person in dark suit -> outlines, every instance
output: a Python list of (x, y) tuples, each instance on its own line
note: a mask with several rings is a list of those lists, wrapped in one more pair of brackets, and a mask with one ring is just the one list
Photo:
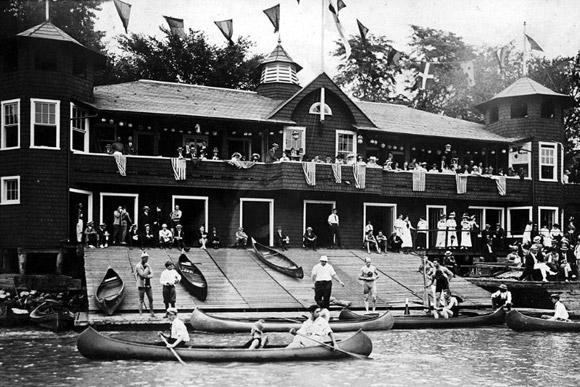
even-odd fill
[(265, 158), (265, 162), (268, 163), (272, 163), (276, 161), (278, 161), (278, 157), (276, 155), (277, 149), (278, 151), (279, 146), (277, 143), (273, 143), (271, 148), (268, 151)]
[(287, 245), (289, 244), (290, 240), (288, 236), (284, 233), (282, 227), (280, 226), (279, 225), (275, 234), (275, 246), (279, 247), (283, 250), (287, 250)]
[(307, 227), (307, 229), (304, 235), (303, 236), (303, 245), (305, 249), (311, 248), (315, 251), (316, 251), (317, 245), (317, 238), (316, 234), (314, 234), (312, 227)]

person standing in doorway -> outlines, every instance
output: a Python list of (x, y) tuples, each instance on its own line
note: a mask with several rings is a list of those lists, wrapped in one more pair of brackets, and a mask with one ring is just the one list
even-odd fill
[(277, 143), (273, 143), (271, 148), (268, 151), (265, 158), (265, 162), (268, 163), (272, 163), (276, 161), (278, 161), (278, 156), (277, 158), (276, 154), (279, 148), (279, 146)]
[(314, 301), (322, 308), (329, 308), (332, 289), (332, 279), (337, 280), (344, 288), (344, 283), (340, 280), (332, 266), (328, 262), (328, 257), (323, 255), (319, 259), (319, 263), (314, 266), (312, 270), (311, 277), (315, 290)]
[(129, 227), (132, 223), (132, 220), (125, 206), (122, 207), (121, 218), (121, 244), (127, 244), (127, 238)]
[(175, 205), (174, 209), (175, 210), (170, 213), (171, 225), (171, 230), (173, 234), (175, 231), (176, 226), (181, 223), (182, 213), (180, 209), (179, 205)]
[(141, 316), (142, 312), (144, 303), (144, 296), (147, 295), (149, 306), (150, 316), (155, 317), (153, 306), (153, 297), (151, 285), (151, 278), (153, 278), (153, 273), (151, 268), (149, 264), (148, 265), (149, 255), (144, 251), (141, 256), (141, 262), (135, 266), (135, 273), (137, 284), (139, 296), (139, 312)]
[(365, 265), (361, 269), (359, 279), (363, 281), (363, 287), (364, 301), (366, 312), (369, 312), (369, 296), (372, 301), (372, 312), (375, 312), (376, 308), (377, 292), (376, 285), (376, 281), (379, 276), (378, 272), (376, 268), (372, 263), (371, 258), (367, 257), (365, 260)]
[(120, 206), (114, 211), (113, 230), (113, 244), (119, 244), (121, 241), (122, 235), (121, 228), (121, 224), (122, 206)]
[(78, 203), (77, 207), (77, 211), (76, 232), (76, 241), (77, 243), (81, 243), (83, 242), (84, 224), (84, 218), (83, 205), (82, 203)]
[(328, 223), (330, 227), (331, 231), (331, 239), (332, 247), (337, 247), (342, 248), (341, 244), (339, 226), (339, 216), (338, 216), (336, 208), (334, 208), (328, 218)]

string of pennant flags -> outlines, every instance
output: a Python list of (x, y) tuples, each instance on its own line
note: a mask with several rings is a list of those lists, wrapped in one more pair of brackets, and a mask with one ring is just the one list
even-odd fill
[[(328, 10), (336, 27), (341, 42), (344, 47), (346, 60), (350, 58), (352, 50), (344, 28), (339, 16), (341, 10), (347, 7), (343, 0), (329, 0)], [(418, 63), (418, 75), (421, 81), (419, 85), (419, 89), (426, 89), (430, 83), (435, 80), (434, 70), (437, 65), (446, 64), (448, 62), (431, 62), (423, 61)], [(132, 5), (121, 0), (113, 0), (116, 9), (126, 33), (128, 33), (129, 19)], [(179, 18), (164, 16), (172, 35), (182, 38), (186, 37), (184, 20)], [(280, 33), (280, 3), (263, 11), (274, 27), (274, 33)], [(215, 24), (229, 43), (233, 45), (233, 19), (214, 21)], [(466, 76), (469, 87), (475, 86), (474, 60), (468, 60), (457, 63), (462, 71)], [(399, 67), (399, 62), (404, 54), (390, 45), (387, 57), (387, 67)], [(505, 70), (509, 45), (514, 41), (498, 49), (495, 54), (500, 73)], [(369, 29), (357, 18), (358, 31), (364, 48), (368, 49), (368, 37)], [(531, 50), (543, 52), (541, 46), (531, 37), (524, 33), (525, 39), (529, 44)], [(300, 0), (296, 0), (299, 5)]]

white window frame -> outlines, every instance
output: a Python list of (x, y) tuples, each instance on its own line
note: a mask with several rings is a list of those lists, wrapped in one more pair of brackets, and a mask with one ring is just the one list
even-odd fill
[[(318, 115), (320, 114), (320, 110), (321, 102), (316, 102), (311, 105), (309, 109), (309, 113), (312, 114)], [(332, 115), (332, 111), (330, 107), (325, 102), (324, 107), (324, 115), (326, 116), (330, 116)]]
[[(560, 213), (560, 211), (558, 207), (550, 206), (538, 206), (538, 210), (537, 214), (538, 218), (538, 225), (540, 229), (542, 226), (542, 224), (540, 224), (541, 220), (541, 212), (544, 211), (553, 211), (555, 214), (554, 219), (554, 223), (558, 223), (563, 231), (564, 225), (561, 224)], [(550, 227), (554, 225), (552, 224), (551, 223)]]
[[(430, 225), (430, 219), (429, 215), (430, 213), (430, 209), (439, 209), (442, 214), (447, 214), (447, 206), (445, 205), (426, 205), (425, 212), (425, 221), (426, 219), (428, 225)], [(427, 233), (426, 240), (426, 246), (429, 247), (430, 245), (430, 237), (434, 230), (430, 229)], [(436, 236), (436, 234), (433, 235)]]
[[(509, 150), (508, 161), (508, 167), (513, 168), (513, 164), (527, 164), (528, 176), (524, 179), (531, 179), (533, 172), (531, 169), (532, 145), (532, 142), (527, 142), (521, 147), (521, 151), (517, 151), (513, 152), (514, 151)], [(519, 171), (515, 170), (516, 176)], [(517, 158), (515, 157), (517, 154)]]
[(240, 198), (240, 210), (239, 214), (240, 214), (239, 218), (240, 220), (239, 227), (243, 227), (243, 204), (246, 202), (257, 202), (268, 203), (269, 215), (269, 245), (272, 246), (274, 245), (274, 199), (262, 198)]
[(89, 207), (85, 209), (87, 216), (86, 220), (89, 222), (94, 221), (93, 218), (93, 212), (94, 204), (93, 206), (94, 195), (92, 191), (82, 190), (73, 188), (69, 188), (69, 193), (75, 193), (85, 195), (87, 196), (87, 207)]
[[(538, 171), (539, 181), (550, 181), (554, 182), (557, 181), (558, 154), (558, 144), (555, 142), (539, 142), (538, 152), (538, 158), (539, 162)], [(553, 151), (553, 163), (542, 163), (542, 149), (546, 148), (551, 148)], [(550, 166), (553, 168), (552, 177), (550, 178), (542, 178), (542, 166)]]
[[(89, 153), (89, 135), (90, 131), (88, 115), (86, 110), (78, 106), (73, 103), (70, 103), (70, 147), (71, 151), (79, 153)], [(74, 132), (78, 132), (84, 134), (84, 141), (83, 150), (78, 150), (73, 148), (73, 136)], [(76, 128), (74, 124), (76, 120), (84, 120), (84, 125), (85, 129)], [(75, 118), (73, 112), (77, 110), (84, 113), (84, 118)]]
[(523, 237), (523, 234), (524, 230), (522, 229), (520, 234), (516, 234), (512, 233), (511, 220), (511, 211), (514, 210), (528, 210), (528, 220), (533, 220), (532, 213), (533, 215), (533, 210), (532, 206), (521, 206), (519, 207), (507, 207), (507, 221), (506, 226), (507, 236), (510, 237)]
[[(501, 211), (500, 220), (501, 227), (505, 229), (505, 208), (501, 207), (481, 206), (468, 206), (469, 210), (482, 210), (482, 215), (481, 220), (482, 224), (478, 225), (480, 226), (480, 232), (484, 229), (486, 224), (489, 224), (487, 220), (486, 210), (488, 210)], [(497, 225), (489, 225), (493, 228)]]
[(99, 222), (103, 224), (104, 220), (103, 213), (104, 197), (130, 197), (134, 198), (133, 217), (134, 223), (137, 224), (139, 223), (139, 194), (125, 193), (101, 192), (99, 200)]
[[(365, 229), (367, 222), (367, 208), (372, 207), (384, 207), (392, 209), (392, 216), (391, 223), (394, 224), (397, 217), (397, 204), (393, 203), (366, 202), (363, 202), (363, 215), (362, 238), (363, 242), (366, 236)], [(393, 230), (385, 231), (385, 234), (388, 238)]]
[[(20, 137), (21, 125), (20, 127), (21, 120), (20, 103), (20, 99), (14, 99), (1, 102), (0, 133), (0, 150), (5, 150), (20, 149)], [(6, 105), (10, 105), (16, 103), (17, 107), (17, 126), (16, 124), (17, 130), (17, 145), (12, 147), (6, 147), (6, 135), (5, 124), (6, 126), (5, 117), (5, 112), (4, 110)]]
[(353, 139), (353, 148), (352, 152), (345, 153), (345, 157), (349, 155), (350, 154), (352, 154), (356, 155), (357, 153), (357, 134), (355, 131), (343, 130), (336, 130), (335, 135), (335, 152), (334, 156), (338, 155), (339, 153), (339, 136), (342, 135), (352, 135)]
[[(20, 204), (21, 200), (21, 193), (20, 176), (4, 176), (0, 178), (0, 205), (15, 205)], [(6, 184), (10, 181), (17, 181), (17, 190), (18, 198), (9, 200), (7, 197), (7, 193)]]
[[(306, 154), (306, 127), (298, 126), (285, 126), (283, 130), (283, 151), (290, 150), (288, 149), (295, 148), (298, 152), (298, 150), (302, 149), (302, 154)], [(301, 133), (299, 140), (295, 140), (291, 137), (292, 131), (297, 131)]]
[[(60, 150), (60, 100), (39, 99), (31, 98), (30, 123), (30, 148), (37, 149)], [(35, 146), (35, 119), (36, 117), (35, 112), (35, 108), (37, 103), (46, 103), (55, 104), (55, 116), (56, 138), (56, 147), (42, 146)]]
[(189, 200), (202, 201), (204, 204), (204, 228), (209, 234), (209, 196), (201, 196), (179, 195), (172, 195), (171, 211), (175, 210), (176, 200)]

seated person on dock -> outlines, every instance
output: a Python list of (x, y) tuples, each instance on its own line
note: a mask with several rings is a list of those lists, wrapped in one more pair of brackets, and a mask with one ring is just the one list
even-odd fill
[(90, 248), (94, 248), (97, 246), (98, 242), (98, 234), (94, 227), (94, 223), (91, 221), (89, 222), (88, 222), (86, 227), (84, 231), (85, 237), (86, 247)]
[(159, 243), (160, 247), (164, 249), (167, 248), (171, 248), (171, 246), (173, 242), (173, 235), (171, 231), (167, 228), (167, 224), (164, 223), (161, 230), (159, 230)]
[(244, 231), (243, 227), (239, 227), (235, 234), (236, 242), (236, 248), (243, 248), (245, 249), (247, 244), (248, 238), (247, 234)]
[(317, 245), (317, 238), (316, 234), (314, 234), (312, 227), (307, 227), (306, 231), (303, 237), (303, 245), (306, 250), (308, 250), (308, 248), (312, 248), (315, 252), (316, 251)]
[(390, 247), (391, 251), (399, 253), (403, 242), (401, 238), (397, 233), (398, 232), (393, 232), (388, 239), (388, 247)]
[(167, 348), (184, 347), (189, 343), (190, 339), (187, 329), (184, 323), (177, 317), (178, 311), (176, 308), (171, 307), (167, 309), (168, 318), (171, 323), (170, 337), (166, 335), (161, 332), (158, 332), (158, 335), (166, 339), (167, 343)]
[(436, 319), (441, 317), (446, 319), (453, 317), (457, 317), (459, 313), (459, 300), (451, 294), (451, 291), (447, 288), (443, 293), (442, 304), (440, 308), (434, 308), (433, 315)]
[(107, 230), (106, 225), (105, 223), (101, 223), (96, 231), (97, 231), (98, 239), (98, 243), (100, 248), (104, 248), (108, 247), (110, 235), (108, 231)]
[(200, 226), (197, 237), (198, 237), (198, 241), (200, 246), (200, 249), (206, 250), (207, 249), (208, 235), (207, 231), (205, 231), (205, 227), (203, 225), (201, 226)]
[(250, 343), (249, 349), (254, 349), (263, 348), (267, 344), (268, 338), (263, 333), (264, 325), (264, 320), (260, 319), (254, 323), (251, 329), (251, 333), (252, 339)]
[(141, 236), (142, 248), (153, 248), (156, 242), (156, 239), (152, 232), (151, 227), (149, 224), (144, 224), (144, 229)]
[(450, 270), (454, 275), (457, 273), (457, 264), (455, 258), (450, 250), (447, 250), (444, 255), (443, 260), (443, 266)]
[(383, 252), (383, 250), (386, 254), (387, 249), (387, 245), (388, 239), (383, 233), (382, 231), (379, 231), (376, 237), (377, 242), (379, 250), (379, 252)]
[(491, 296), (492, 307), (494, 310), (503, 307), (507, 308), (509, 310), (512, 306), (512, 295), (505, 284), (501, 284), (498, 291), (494, 292)]
[(290, 242), (290, 238), (284, 233), (282, 227), (278, 225), (275, 235), (275, 245), (279, 247), (283, 250), (287, 250), (287, 246)]
[(517, 243), (513, 245), (510, 245), (510, 252), (507, 256), (507, 259), (509, 263), (511, 263), (516, 264), (518, 267), (521, 266), (522, 261), (519, 253), (520, 247)]
[(370, 250), (371, 248), (376, 249), (377, 253), (381, 254), (380, 253), (380, 251), (379, 246), (377, 240), (373, 234), (373, 230), (369, 230), (366, 234), (364, 240), (364, 246), (367, 250), (367, 253), (370, 254)]
[(294, 327), (290, 331), (291, 334), (295, 336), (292, 342), (286, 348), (296, 348), (316, 346), (323, 342), (328, 335), (332, 341), (332, 345), (336, 347), (336, 341), (328, 322), (325, 318), (320, 316), (321, 308), (317, 305), (311, 305), (308, 309), (311, 315), (307, 320), (303, 322), (301, 327), (297, 331)]
[(552, 294), (550, 298), (552, 303), (554, 304), (555, 311), (553, 316), (542, 315), (542, 319), (543, 318), (554, 321), (568, 321), (569, 317), (569, 313), (564, 305), (560, 300), (559, 294)]
[(220, 239), (216, 227), (213, 227), (210, 235), (209, 238), (211, 246), (215, 249), (219, 249), (220, 243)]
[(558, 272), (552, 272), (549, 267), (544, 261), (544, 258), (540, 250), (542, 245), (535, 243), (530, 246), (529, 251), (525, 258), (525, 268), (522, 274), (519, 278), (519, 280), (533, 280), (536, 270), (541, 273), (542, 281), (547, 282), (547, 274), (554, 275)]

